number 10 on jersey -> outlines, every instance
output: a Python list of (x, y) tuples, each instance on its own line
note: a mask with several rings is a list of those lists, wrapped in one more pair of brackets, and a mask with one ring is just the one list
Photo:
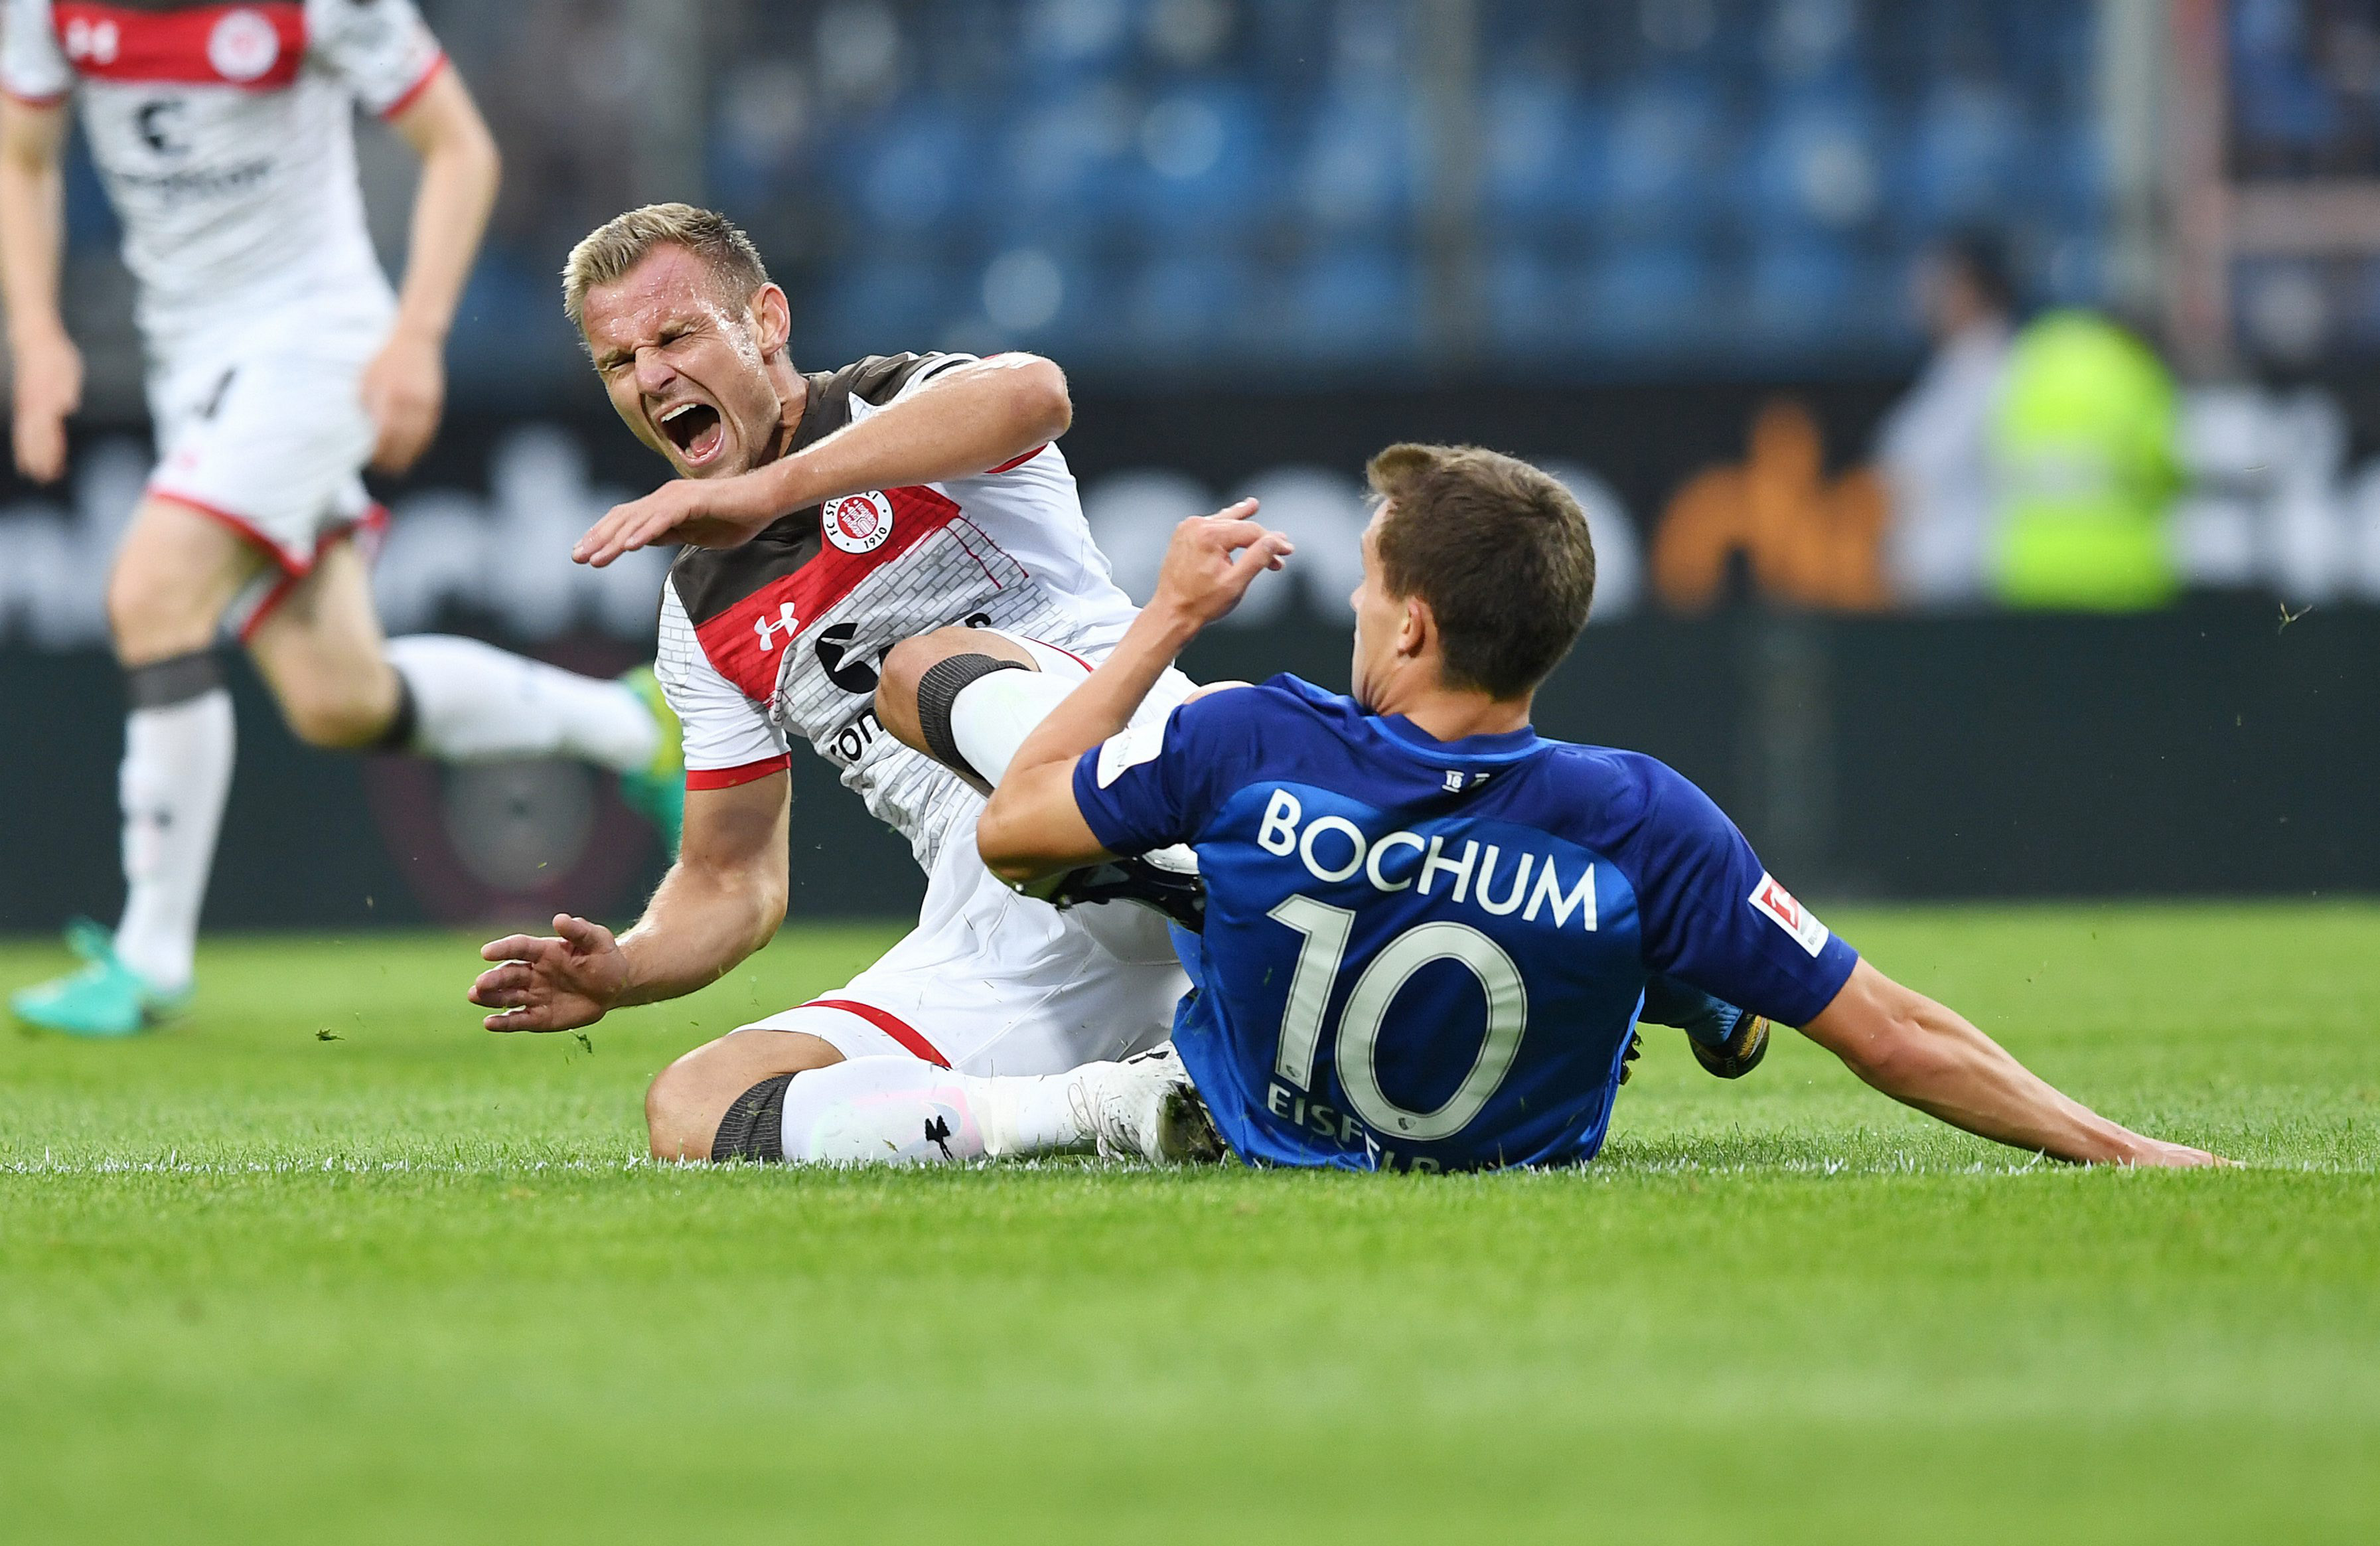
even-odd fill
[[(1477, 1117), (1505, 1079), (1516, 1056), (1527, 1024), (1527, 992), (1519, 969), (1503, 947), (1470, 924), (1435, 919), (1402, 931), (1381, 947), (1358, 975), (1339, 1016), (1332, 1054), (1346, 1101), (1359, 1117), (1383, 1138), (1427, 1143), (1452, 1138)], [(1474, 977), (1486, 997), (1486, 1028), (1475, 1057), (1454, 1092), (1434, 1111), (1415, 1112), (1392, 1101), (1380, 1087), (1377, 1065), (1378, 1043), (1398, 994), (1422, 968), (1445, 959), (1458, 962)], [(1341, 976), (1356, 916), (1354, 911), (1293, 894), (1268, 914), (1303, 937), (1281, 1018), (1275, 1072), (1281, 1080), (1310, 1095), (1328, 1007)]]

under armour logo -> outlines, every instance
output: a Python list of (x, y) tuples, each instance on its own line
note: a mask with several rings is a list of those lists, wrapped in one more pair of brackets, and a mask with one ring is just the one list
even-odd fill
[(924, 1125), (924, 1138), (937, 1146), (945, 1161), (954, 1160), (954, 1156), (947, 1141), (953, 1135), (953, 1129), (945, 1118), (938, 1114), (927, 1119)]
[(772, 651), (776, 647), (772, 633), (781, 628), (789, 640), (799, 632), (799, 624), (794, 604), (787, 602), (781, 603), (778, 620), (773, 622), (765, 617), (756, 618), (754, 627), (759, 638), (760, 651), (765, 653)]

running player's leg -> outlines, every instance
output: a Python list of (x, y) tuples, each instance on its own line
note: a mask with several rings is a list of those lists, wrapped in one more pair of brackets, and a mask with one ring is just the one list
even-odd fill
[(115, 935), (78, 923), (68, 940), (88, 963), (80, 971), (14, 994), (13, 1011), (30, 1023), (83, 1035), (128, 1035), (179, 1008), (191, 986), (195, 937), (235, 756), (233, 712), (214, 644), (220, 616), (269, 562), (236, 530), (180, 501), (152, 495), (137, 508), (110, 573), (107, 601), (112, 637), (127, 678), (128, 707), (119, 783), (127, 902)]
[[(579, 757), (623, 773), (623, 789), (675, 839), (676, 809), (654, 809), (644, 782), (682, 795), (674, 725), (647, 683), (587, 678), (469, 639), (429, 636), (384, 641), (371, 602), (360, 537), (374, 512), (358, 474), (377, 432), (358, 396), (357, 377), (384, 342), (384, 322), (363, 316), (321, 335), (258, 347), (227, 376), (190, 371), (160, 386), (161, 423), (183, 404), (176, 430), (164, 439), (157, 488), (236, 520), (275, 556), (288, 578), (240, 617), (240, 632), (298, 736), (322, 747), (391, 747), (456, 761), (555, 755)], [(185, 386), (205, 394), (194, 406), (176, 396)]]
[(429, 635), (383, 639), (363, 561), (352, 543), (340, 542), (248, 628), (246, 642), (296, 735), (317, 747), (404, 749), (456, 761), (554, 755), (577, 758), (622, 772), (640, 769), (651, 760), (661, 734), (645, 701), (625, 683), (579, 676), (470, 639)]

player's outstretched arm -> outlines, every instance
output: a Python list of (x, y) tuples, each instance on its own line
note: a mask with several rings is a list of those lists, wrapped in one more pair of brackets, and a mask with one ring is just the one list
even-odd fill
[(555, 937), (509, 936), (483, 946), (481, 958), (498, 963), (474, 981), (468, 1001), (492, 1011), (482, 1023), (491, 1031), (557, 1031), (592, 1024), (611, 1009), (672, 999), (707, 986), (767, 943), (783, 919), (787, 895), (789, 774), (781, 773), (728, 789), (688, 792), (680, 856), (638, 923), (625, 937), (584, 919), (557, 915)]
[(360, 389), (378, 432), (371, 464), (382, 472), (404, 472), (427, 448), (437, 430), (444, 391), (443, 347), (495, 198), (501, 169), (496, 145), (456, 70), (444, 67), (391, 125), (422, 159), (422, 171), (412, 213), (408, 255), (395, 324), (387, 344), (365, 371)]
[(1234, 609), (1258, 574), (1281, 567), (1294, 547), (1286, 536), (1251, 520), (1258, 503), (1250, 498), (1210, 517), (1190, 517), (1177, 527), (1153, 595), (1110, 655), (1040, 723), (1020, 747), (978, 821), (978, 846), (986, 866), (1005, 880), (1023, 883), (1094, 859), (1103, 852), (1075, 800), (1072, 771), (1080, 755), (1122, 731), (1163, 673), (1204, 627)]
[(601, 568), (625, 554), (663, 541), (714, 547), (738, 546), (784, 514), (847, 493), (973, 477), (1006, 464), (1062, 435), (1071, 424), (1071, 402), (1063, 374), (1052, 361), (1028, 354), (1007, 354), (947, 369), (908, 396), (797, 453), (734, 478), (677, 481), (608, 512), (574, 547), (574, 559)]
[(2144, 1137), (2108, 1120), (2048, 1085), (1959, 1014), (1891, 980), (1862, 960), (1831, 1004), (1804, 1029), (1804, 1034), (1839, 1056), (1860, 1078), (1890, 1096), (1954, 1126), (1997, 1141), (2072, 1162), (2179, 1166), (2225, 1163), (2206, 1151)]
[(24, 475), (39, 482), (55, 481), (66, 469), (65, 420), (79, 408), (83, 362), (67, 334), (59, 309), (59, 280), (63, 241), (61, 152), (66, 130), (65, 108), (0, 98), (0, 298), (5, 298), (13, 371), (13, 444), (16, 465)]

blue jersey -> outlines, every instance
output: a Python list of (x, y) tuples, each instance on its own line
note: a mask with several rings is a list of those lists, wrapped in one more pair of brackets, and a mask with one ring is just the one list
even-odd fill
[(1857, 957), (1769, 877), (1743, 837), (1701, 790), (1652, 757), (1512, 733), (1440, 742), (1402, 717), (1374, 717), (1354, 701), (1283, 676), (1260, 687), (1215, 693), (1084, 754), (1074, 773), (1074, 795), (1091, 830), (1111, 851), (1130, 854), (1184, 841), (1196, 848), (1208, 894), (1193, 992), (1178, 1012), (1174, 1042), (1228, 1142), (1244, 1160), (1283, 1164), (1433, 1170), (1584, 1162), (1599, 1149), (1648, 977), (1658, 972), (1791, 1026), (1808, 1023), (1840, 991)]

